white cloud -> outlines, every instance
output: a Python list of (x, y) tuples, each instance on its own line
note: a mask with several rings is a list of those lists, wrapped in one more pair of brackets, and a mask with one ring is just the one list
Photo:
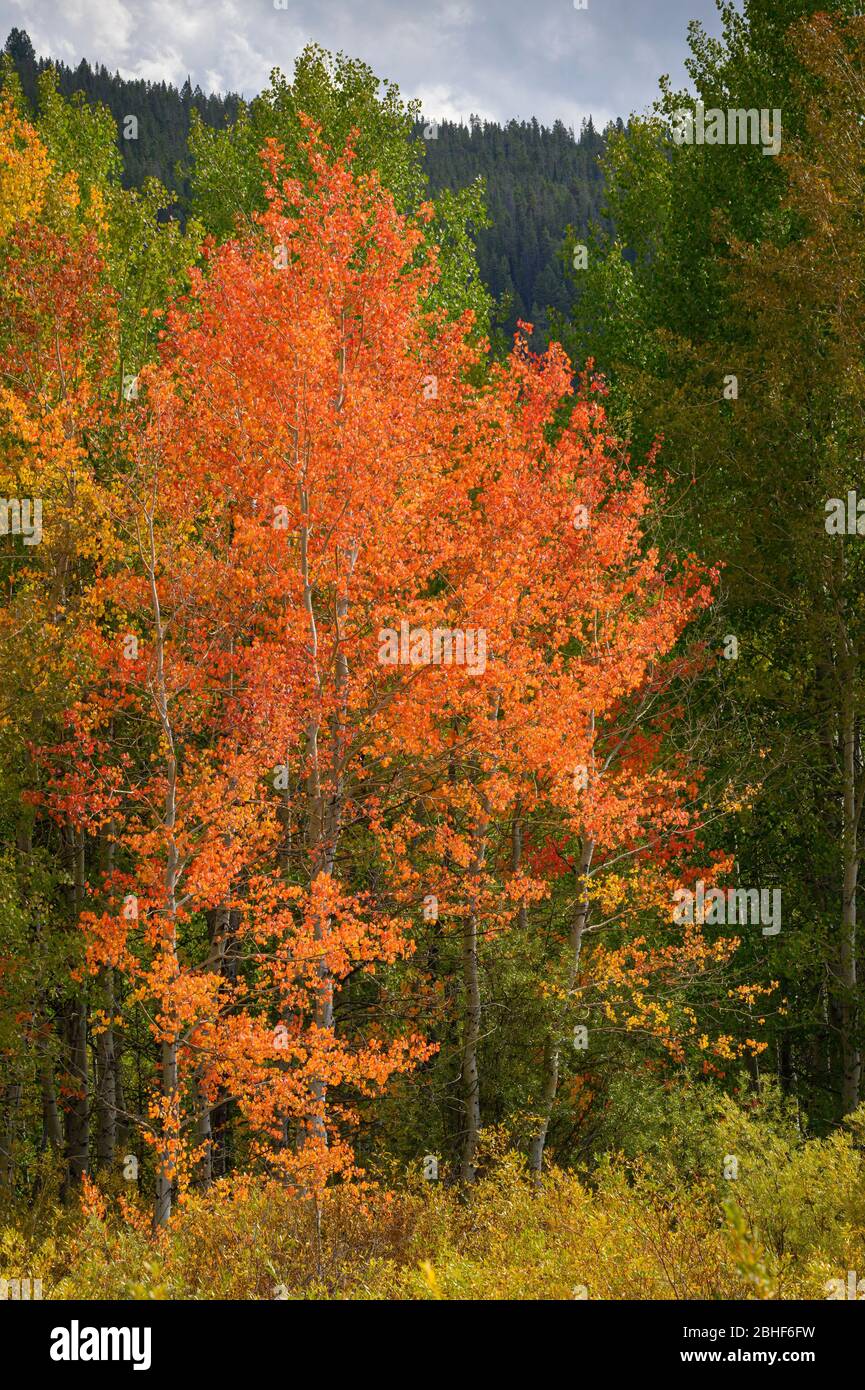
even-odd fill
[(437, 85), (418, 88), (404, 95), (418, 98), (421, 102), (423, 112), (428, 119), (468, 123), (469, 117), (474, 115), (486, 120), (497, 119), (490, 108), (484, 109), (466, 93), (456, 93), (445, 85)]
[(571, 0), (362, 0), (287, 0), (286, 10), (276, 10), (270, 0), (86, 0), (0, 0), (0, 26), (26, 28), (38, 53), (76, 65), (83, 57), (126, 76), (183, 83), (187, 74), (205, 90), (236, 90), (250, 97), (264, 86), (274, 65), (290, 73), (296, 56), (308, 40), (365, 60), (379, 76), (396, 81), (406, 96), (419, 95), (429, 118), (460, 118), (474, 112), (487, 119), (536, 118), (547, 124), (558, 118), (576, 126), (590, 110), (599, 127), (610, 117), (645, 109), (656, 95), (658, 74), (667, 71), (682, 84), (687, 20), (697, 14), (717, 33), (714, 0), (666, 0), (647, 5), (644, 0), (589, 0), (589, 11), (575, 11)]

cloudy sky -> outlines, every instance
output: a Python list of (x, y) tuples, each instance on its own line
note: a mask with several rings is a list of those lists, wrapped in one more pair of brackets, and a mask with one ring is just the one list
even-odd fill
[(28, 30), (37, 52), (76, 64), (83, 56), (125, 76), (182, 83), (187, 74), (205, 90), (235, 90), (251, 97), (263, 86), (273, 65), (290, 73), (295, 55), (310, 39), (367, 61), (377, 74), (397, 82), (404, 96), (420, 97), (427, 117), (467, 118), (470, 113), (492, 119), (537, 117), (546, 124), (558, 118), (576, 127), (589, 112), (600, 125), (611, 117), (645, 109), (656, 95), (658, 75), (665, 72), (684, 83), (687, 21), (699, 18), (713, 34), (719, 32), (714, 0), (586, 0), (587, 9), (575, 9), (575, 0), (61, 0), (0, 0), (1, 43), (13, 25)]

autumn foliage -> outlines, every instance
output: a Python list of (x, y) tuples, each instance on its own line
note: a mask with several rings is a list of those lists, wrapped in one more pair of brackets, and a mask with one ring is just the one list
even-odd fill
[[(0, 403), (17, 493), (41, 490), (47, 515), (42, 549), (11, 577), (0, 637), (12, 663), (22, 607), (43, 633), (19, 675), (33, 718), (22, 769), (22, 804), (66, 854), (71, 1035), (96, 1040), (102, 1070), (130, 1041), (146, 1058), (140, 1108), (113, 1100), (148, 1148), (157, 1227), (168, 1222), (174, 1199), (224, 1171), (229, 1130), (237, 1169), (256, 1168), (305, 1197), (361, 1172), (351, 1136), (369, 1124), (369, 1100), (450, 1048), (459, 1051), (460, 1173), (474, 1179), (483, 1120), (479, 1066), (484, 961), (513, 941), (543, 940), (544, 971), (529, 982), (547, 1038), (537, 1057), (537, 1102), (526, 1132), (538, 1171), (557, 1094), (561, 1045), (590, 1007), (608, 1026), (655, 1039), (660, 1067), (695, 1054), (733, 1060), (744, 1050), (697, 1015), (686, 990), (728, 960), (737, 942), (670, 921), (675, 886), (723, 874), (727, 861), (700, 848), (699, 772), (665, 744), (682, 686), (706, 657), (685, 642), (687, 625), (711, 602), (716, 577), (691, 557), (676, 565), (645, 540), (654, 500), (645, 477), (612, 432), (591, 370), (577, 383), (561, 347), (535, 357), (521, 334), (505, 361), (489, 363), (468, 314), (450, 318), (435, 305), (436, 254), (421, 254), (431, 208), (401, 216), (376, 175), (356, 172), (351, 145), (335, 154), (307, 121), (307, 179), (288, 175), (277, 141), (262, 149), (268, 207), (221, 244), (212, 241), (167, 309), (144, 309), (158, 328), (158, 354), (127, 383), (111, 361), (119, 322), (98, 198), (81, 205), (30, 127), (2, 107), (9, 361)], [(445, 981), (436, 962), (458, 942), (459, 980)], [(565, 887), (564, 927), (540, 929)], [(81, 1102), (80, 1074), (68, 1078), (67, 1105)]]

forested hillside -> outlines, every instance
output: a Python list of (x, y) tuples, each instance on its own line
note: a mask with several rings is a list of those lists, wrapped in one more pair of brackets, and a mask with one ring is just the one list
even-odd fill
[(559, 122), (550, 130), (536, 123), (513, 121), (504, 126), (489, 122), (473, 122), (469, 127), (443, 122), (436, 127), (436, 139), (427, 139), (425, 165), (431, 190), (466, 187), (480, 176), (484, 181), (490, 225), (478, 232), (478, 261), (483, 281), (503, 309), (502, 322), (509, 335), (520, 319), (535, 324), (538, 343), (549, 338), (549, 310), (565, 311), (570, 301), (568, 272), (563, 259), (565, 235), (569, 227), (584, 236), (591, 222), (610, 228), (603, 214), (603, 175), (598, 161), (606, 143), (588, 120), (577, 138)]
[[(413, 124), (410, 138), (417, 141), (431, 193), (467, 188), (482, 177), (489, 224), (478, 230), (477, 255), (481, 278), (499, 307), (495, 323), (509, 340), (521, 318), (536, 325), (536, 344), (548, 341), (549, 309), (564, 310), (568, 303), (568, 279), (562, 256), (565, 233), (570, 226), (585, 234), (592, 220), (607, 226), (602, 214), (602, 175), (598, 160), (605, 142), (589, 120), (576, 137), (559, 122), (550, 130), (534, 122), (473, 122), (467, 127), (444, 121), (433, 126), (420, 119)], [(235, 95), (204, 94), (187, 81), (179, 92), (168, 84), (128, 81), (84, 60), (75, 69), (54, 62), (59, 93), (67, 97), (80, 92), (88, 103), (104, 103), (117, 124), (125, 187), (140, 187), (145, 179), (153, 176), (176, 195), (173, 214), (183, 219), (190, 210), (189, 143), (193, 108), (206, 126), (221, 130), (237, 119), (239, 101)], [(38, 78), (53, 60), (36, 56), (27, 34), (14, 29), (5, 43), (29, 103), (38, 109)], [(130, 114), (138, 119), (135, 139), (123, 139), (124, 122)]]
[[(196, 109), (207, 124), (221, 128), (237, 116), (238, 98), (231, 94), (205, 94), (187, 81), (180, 91), (169, 84), (124, 79), (99, 64), (92, 66), (84, 57), (74, 69), (48, 55), (37, 56), (27, 32), (13, 28), (6, 41), (5, 50), (11, 57), (25, 98), (34, 110), (39, 106), (38, 78), (51, 66), (56, 73), (58, 91), (66, 98), (80, 92), (88, 104), (101, 103), (111, 112), (118, 130), (118, 147), (123, 159), (122, 181), (125, 187), (140, 187), (147, 177), (157, 178), (167, 189), (182, 194), (185, 188), (177, 168), (186, 161), (192, 109)], [(136, 138), (123, 138), (124, 122), (128, 115), (136, 115), (138, 126)]]

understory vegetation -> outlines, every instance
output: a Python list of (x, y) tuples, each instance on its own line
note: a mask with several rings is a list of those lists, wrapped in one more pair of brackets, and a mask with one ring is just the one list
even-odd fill
[[(7, 1279), (31, 1272), (42, 1279), (43, 1298), (122, 1299), (821, 1299), (845, 1296), (850, 1271), (865, 1268), (865, 1109), (827, 1139), (804, 1139), (800, 1119), (769, 1085), (735, 1101), (695, 1090), (643, 1099), (647, 1144), (641, 1152), (604, 1156), (589, 1171), (550, 1167), (539, 1185), (502, 1130), (483, 1133), (479, 1177), (469, 1196), (451, 1183), (425, 1181), (419, 1164), (409, 1175), (382, 1172), (377, 1183), (331, 1190), (320, 1200), (291, 1195), (280, 1185), (257, 1178), (219, 1179), (206, 1193), (189, 1192), (168, 1231), (153, 1243), (146, 1210), (124, 1195), (122, 1181), (89, 1186), (80, 1206), (66, 1212), (56, 1204), (57, 1171), (47, 1162), (35, 1172), (33, 1194), (0, 1236), (0, 1257)], [(737, 1177), (723, 1175), (735, 1155)]]

